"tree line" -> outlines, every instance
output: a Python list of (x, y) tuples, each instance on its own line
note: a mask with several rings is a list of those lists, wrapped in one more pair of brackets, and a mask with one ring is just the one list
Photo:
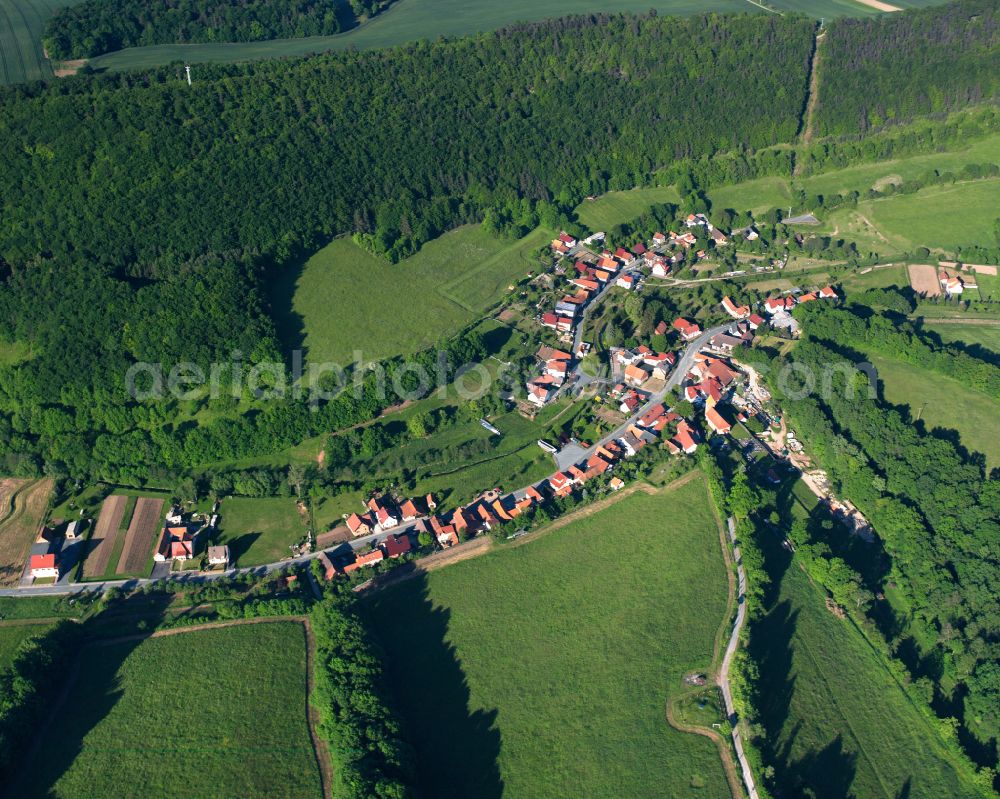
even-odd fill
[(570, 207), (587, 195), (641, 184), (649, 173), (679, 158), (761, 148), (794, 138), (803, 94), (788, 87), (805, 81), (812, 26), (806, 19), (756, 16), (670, 18), (595, 15), (550, 21), (453, 41), (421, 42), (389, 50), (328, 54), (300, 60), (197, 66), (194, 85), (188, 88), (179, 67), (7, 87), (0, 92), (5, 111), (0, 123), (5, 165), (0, 178), (5, 222), (0, 228), (0, 256), (15, 268), (50, 253), (145, 270), (163, 261), (243, 248), (283, 261), (299, 248), (311, 249), (340, 233), (362, 233), (372, 249), (396, 261), (462, 219), (519, 201), (556, 200)]
[(994, 103), (1000, 95), (1000, 13), (994, 0), (960, 0), (940, 6), (861, 18), (837, 18), (828, 27), (820, 69), (820, 90), (814, 119), (817, 133), (823, 136), (858, 136), (891, 125), (898, 125), (926, 115), (943, 115), (980, 103)]
[[(835, 494), (853, 502), (873, 525), (888, 559), (888, 570), (871, 588), (882, 590), (891, 583), (909, 613), (882, 615), (880, 623), (892, 651), (928, 689), (924, 699), (941, 715), (955, 718), (964, 731), (989, 748), (1000, 732), (1000, 683), (995, 665), (1000, 654), (995, 634), (1000, 625), (1000, 606), (994, 588), (1000, 567), (996, 544), (1000, 537), (1000, 484), (996, 470), (988, 476), (981, 457), (971, 455), (948, 438), (920, 431), (906, 414), (866, 394), (866, 379), (836, 373), (823, 397), (809, 392), (796, 393), (800, 386), (795, 376), (790, 379), (787, 394), (778, 398), (800, 435), (832, 481)], [(852, 322), (848, 311), (803, 308), (806, 335), (789, 356), (797, 364), (822, 374), (825, 366), (844, 361), (846, 342), (856, 340), (907, 359), (905, 340), (915, 353), (913, 363), (934, 367), (935, 357), (911, 332), (896, 333), (873, 317), (866, 327)], [(844, 573), (846, 590), (852, 591), (859, 585), (849, 571)], [(956, 368), (974, 372), (977, 368), (956, 357)], [(980, 765), (996, 766), (994, 752)], [(800, 533), (798, 543), (810, 544), (810, 537)], [(826, 542), (813, 540), (813, 546), (826, 546)]]
[(371, 16), (389, 4), (390, 0), (173, 0), (151, 4), (135, 0), (87, 0), (59, 9), (48, 21), (43, 39), (48, 56), (57, 59), (86, 59), (124, 48), (173, 43), (240, 42), (337, 34), (357, 24), (356, 17)]

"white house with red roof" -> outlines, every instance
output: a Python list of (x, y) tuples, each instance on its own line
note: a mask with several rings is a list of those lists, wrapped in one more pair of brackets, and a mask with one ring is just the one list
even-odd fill
[(55, 553), (47, 554), (34, 554), (30, 556), (29, 563), (30, 574), (32, 578), (58, 578), (59, 574)]
[(693, 339), (700, 335), (701, 330), (698, 325), (683, 318), (678, 318), (673, 323), (673, 328), (679, 332), (683, 340), (688, 341)]
[(558, 235), (558, 240), (563, 243), (566, 247), (571, 248), (577, 246), (577, 240), (572, 236), (565, 231), (563, 231)]
[(615, 285), (630, 291), (635, 285), (635, 278), (630, 275), (622, 275), (617, 278)]

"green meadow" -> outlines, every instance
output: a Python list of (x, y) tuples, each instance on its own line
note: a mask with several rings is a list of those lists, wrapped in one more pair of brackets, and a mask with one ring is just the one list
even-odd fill
[(290, 545), (302, 539), (306, 532), (306, 524), (300, 515), (294, 498), (274, 497), (255, 498), (239, 497), (227, 497), (221, 501), (219, 512), (219, 531), (212, 543), (229, 545), (231, 558), (242, 567), (257, 565), (276, 561), (291, 556)]
[(14, 662), (18, 649), (24, 641), (44, 635), (54, 625), (41, 623), (25, 623), (23, 624), (14, 624), (0, 625), (0, 671), (9, 666)]
[(639, 492), (531, 540), (412, 579), (372, 595), (366, 608), (371, 627), (385, 650), (396, 698), (416, 750), (421, 789), (428, 796), (475, 797), (523, 796), (548, 797), (728, 796), (728, 788), (717, 750), (707, 738), (675, 732), (665, 720), (666, 697), (681, 690), (685, 673), (710, 668), (716, 637), (726, 617), (727, 581), (717, 525), (701, 475), (683, 485), (653, 494)]
[(956, 342), (971, 346), (977, 345), (1000, 355), (1000, 324), (994, 325), (935, 323), (931, 320), (927, 320), (922, 327), (926, 330), (932, 332), (939, 336), (943, 342), (949, 343)]
[(823, 592), (811, 583), (794, 561), (787, 563), (787, 554), (775, 547), (774, 557), (788, 566), (780, 577), (779, 594), (767, 615), (754, 626), (752, 645), (761, 672), (762, 720), (768, 735), (767, 745), (782, 795), (879, 799), (928, 799), (973, 797), (980, 795), (960, 777), (933, 724), (911, 702), (858, 629), (848, 619), (840, 619), (826, 609)]
[(17, 796), (71, 799), (119, 796), (266, 797), (270, 799), (305, 799), (322, 797), (319, 769), (310, 736), (307, 717), (306, 639), (301, 623), (277, 622), (189, 632), (157, 638), (86, 647), (80, 651), (75, 687), (26, 769)]
[(913, 365), (882, 356), (869, 356), (876, 367), (886, 400), (891, 403), (908, 406), (912, 417), (921, 421), (928, 430), (939, 428), (958, 432), (962, 445), (972, 451), (977, 451), (985, 454), (988, 469), (1000, 466), (1000, 408), (995, 400), (948, 377)]
[(617, 224), (631, 220), (643, 214), (650, 206), (660, 203), (678, 203), (680, 198), (674, 186), (661, 186), (609, 192), (592, 200), (586, 200), (575, 209), (580, 224), (592, 231), (606, 231)]
[(339, 238), (312, 256), (298, 269), (292, 268), (276, 278), (272, 296), (280, 334), (288, 350), (303, 346), (307, 362), (350, 364), (357, 349), (367, 361), (412, 352), (431, 345), (468, 324), (506, 294), (508, 286), (539, 266), (531, 254), (551, 240), (553, 232), (537, 229), (518, 241), (497, 239), (475, 224), (455, 229), (426, 244), (419, 253), (394, 265), (365, 251), (348, 238)]

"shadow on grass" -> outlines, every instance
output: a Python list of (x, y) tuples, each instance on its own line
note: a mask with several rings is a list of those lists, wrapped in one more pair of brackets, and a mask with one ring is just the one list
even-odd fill
[(267, 293), (271, 314), (283, 354), (290, 363), (292, 351), (301, 349), (305, 358), (304, 346), (305, 329), (303, 316), (294, 309), (293, 302), (298, 283), (303, 273), (308, 256), (301, 256), (296, 259), (279, 267), (272, 267), (268, 272)]
[(234, 563), (238, 563), (241, 557), (247, 553), (257, 539), (261, 537), (261, 533), (257, 532), (251, 532), (236, 537), (226, 542), (230, 551), (230, 560)]
[(386, 653), (386, 667), (394, 692), (393, 700), (403, 716), (406, 737), (416, 748), (421, 792), (426, 796), (446, 796), (452, 799), (499, 799), (504, 790), (498, 762), (502, 736), (496, 724), (498, 710), (483, 711), (470, 709), (470, 690), (457, 653), (447, 638), (451, 611), (434, 605), (429, 596), (425, 573), (393, 587), (370, 595), (363, 603), (361, 612), (373, 635)]
[[(145, 640), (161, 621), (171, 600), (170, 594), (151, 596), (138, 595), (115, 604), (111, 622), (100, 612), (73, 629), (67, 644), (66, 669), (55, 669), (48, 663), (40, 664), (40, 668), (48, 668), (48, 677), (43, 686), (43, 711), (37, 718), (38, 723), (27, 726), (19, 742), (22, 753), (14, 773), (2, 776), (0, 794), (4, 798), (31, 799), (57, 796), (55, 786), (81, 753), (87, 736), (113, 709), (123, 695), (117, 672), (130, 654)], [(102, 639), (123, 639), (115, 644), (100, 644)], [(129, 746), (130, 741), (121, 741), (122, 748)]]

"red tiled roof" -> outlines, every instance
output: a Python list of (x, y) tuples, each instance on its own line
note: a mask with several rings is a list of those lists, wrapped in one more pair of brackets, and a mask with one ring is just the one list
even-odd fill
[(389, 535), (383, 542), (386, 555), (391, 558), (398, 557), (410, 551), (411, 551), (411, 543), (409, 537), (405, 535)]
[(35, 554), (30, 557), (30, 570), (41, 569), (48, 569), (55, 568), (56, 564), (56, 558), (55, 554)]

